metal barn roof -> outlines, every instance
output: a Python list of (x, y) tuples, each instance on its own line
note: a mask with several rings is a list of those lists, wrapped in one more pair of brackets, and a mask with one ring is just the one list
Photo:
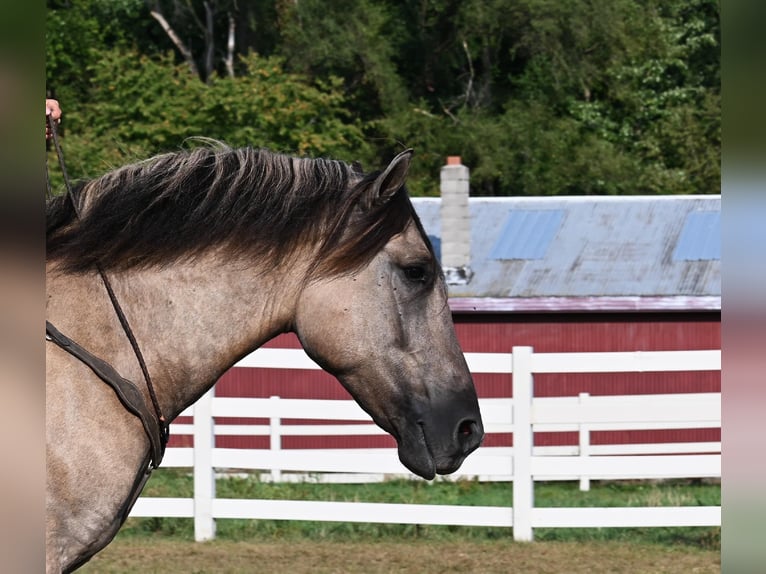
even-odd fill
[[(720, 310), (721, 285), (720, 262), (720, 196), (605, 196), (557, 197), (470, 197), (471, 238), (470, 261), (473, 277), (466, 285), (449, 285), (452, 310), (501, 311), (538, 310)], [(442, 238), (439, 198), (414, 198), (413, 203), (438, 253)]]

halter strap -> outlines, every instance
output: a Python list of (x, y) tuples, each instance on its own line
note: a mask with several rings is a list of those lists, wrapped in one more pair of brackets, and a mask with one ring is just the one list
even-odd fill
[[(137, 341), (113, 289), (110, 280), (100, 265), (96, 264), (97, 269), (115, 311), (137, 359), (144, 377), (157, 420), (157, 425), (160, 430), (159, 434), (162, 443), (159, 458), (156, 449), (153, 459), (153, 468), (159, 466), (169, 435), (169, 425), (162, 413), (146, 363)], [(80, 209), (73, 192), (64, 161), (63, 153), (58, 140), (56, 122), (48, 115), (46, 119), (50, 128), (52, 138), (62, 172), (68, 196), (78, 220), (82, 220)], [(127, 382), (135, 388), (134, 383)], [(153, 440), (151, 434), (149, 440)], [(108, 363), (103, 362), (110, 368)], [(97, 357), (93, 357), (100, 361)]]
[(168, 436), (167, 427), (156, 419), (147, 406), (144, 397), (134, 383), (124, 378), (109, 364), (61, 333), (52, 323), (46, 320), (46, 332), (47, 338), (88, 366), (95, 374), (113, 389), (126, 409), (140, 419), (151, 444), (152, 460), (152, 468), (157, 468), (163, 458)]

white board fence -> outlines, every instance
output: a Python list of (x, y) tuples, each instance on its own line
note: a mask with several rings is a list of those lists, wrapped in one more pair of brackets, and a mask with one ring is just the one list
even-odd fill
[[(480, 405), (486, 433), (513, 433), (514, 447), (480, 447), (450, 479), (470, 478), (513, 482), (512, 506), (495, 507), (279, 500), (236, 500), (215, 497), (216, 470), (231, 469), (266, 472), (269, 480), (295, 479), (349, 481), (376, 480), (394, 476), (413, 476), (399, 463), (395, 449), (281, 449), (281, 437), (289, 435), (371, 435), (383, 433), (354, 401), (215, 397), (212, 390), (182, 415), (195, 417), (192, 425), (172, 425), (172, 434), (193, 434), (194, 448), (169, 448), (162, 466), (194, 468), (194, 498), (139, 498), (130, 515), (136, 517), (193, 517), (196, 541), (215, 538), (215, 519), (237, 518), (490, 526), (511, 527), (517, 541), (532, 541), (534, 528), (563, 527), (721, 526), (721, 506), (573, 508), (536, 508), (534, 502), (534, 481), (579, 479), (581, 489), (587, 490), (591, 479), (721, 478), (721, 442), (618, 445), (590, 445), (590, 431), (721, 427), (721, 393), (701, 393), (621, 396), (534, 398), (534, 373), (565, 373), (717, 371), (721, 368), (721, 350), (654, 352), (592, 353), (534, 353), (531, 347), (514, 347), (511, 353), (465, 354), (472, 373), (513, 373), (513, 399), (480, 399)], [(260, 349), (237, 364), (242, 367), (266, 368), (319, 369), (300, 349)], [(269, 435), (270, 449), (228, 449), (215, 447), (215, 437), (225, 435)], [(578, 431), (579, 445), (566, 447), (533, 447), (533, 432)], [(218, 417), (267, 418), (269, 425), (216, 425)], [(283, 419), (344, 421), (335, 425), (283, 425)]]

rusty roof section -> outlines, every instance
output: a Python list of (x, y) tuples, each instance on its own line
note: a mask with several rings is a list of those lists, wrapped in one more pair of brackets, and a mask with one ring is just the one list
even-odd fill
[[(721, 311), (720, 217), (721, 199), (717, 196), (684, 196), (470, 197), (469, 202), (471, 221), (471, 265), (474, 275), (467, 285), (450, 285), (450, 304), (454, 311), (689, 311), (700, 310)], [(440, 198), (414, 198), (413, 203), (438, 253), (443, 234), (439, 212)]]

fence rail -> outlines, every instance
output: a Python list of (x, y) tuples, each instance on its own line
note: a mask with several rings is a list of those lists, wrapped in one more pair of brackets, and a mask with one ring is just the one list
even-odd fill
[[(163, 465), (194, 468), (194, 499), (140, 497), (130, 516), (194, 517), (197, 541), (215, 537), (215, 519), (236, 518), (465, 525), (512, 527), (515, 540), (532, 541), (534, 527), (720, 526), (721, 507), (535, 508), (533, 482), (543, 480), (579, 480), (581, 489), (587, 490), (591, 479), (641, 479), (721, 477), (721, 442), (650, 444), (591, 445), (590, 435), (592, 431), (694, 428), (720, 428), (721, 393), (704, 393), (592, 397), (584, 393), (576, 397), (534, 398), (533, 373), (705, 371), (720, 370), (721, 351), (639, 352), (633, 353), (535, 354), (530, 347), (514, 347), (512, 353), (470, 354), (465, 355), (473, 373), (513, 373), (513, 398), (479, 400), (487, 433), (513, 433), (514, 447), (483, 447), (470, 456), (451, 479), (469, 477), (484, 480), (513, 481), (513, 507), (494, 507), (219, 499), (215, 497), (215, 469), (264, 470), (274, 482), (308, 474), (330, 481), (380, 480), (386, 476), (413, 476), (400, 464), (395, 449), (281, 449), (281, 438), (288, 435), (375, 435), (383, 433), (357, 404), (349, 400), (268, 399), (215, 397), (212, 390), (183, 414), (195, 417), (191, 425), (173, 425), (172, 433), (194, 435), (194, 448), (169, 448)], [(301, 350), (261, 349), (239, 362), (238, 367), (319, 369)], [(228, 449), (215, 447), (215, 437), (226, 435), (270, 436), (270, 449)], [(547, 431), (578, 431), (579, 445), (565, 447), (534, 447), (533, 433)], [(267, 425), (225, 425), (214, 422), (221, 417), (269, 419)], [(341, 421), (345, 424), (282, 424), (283, 419)]]

